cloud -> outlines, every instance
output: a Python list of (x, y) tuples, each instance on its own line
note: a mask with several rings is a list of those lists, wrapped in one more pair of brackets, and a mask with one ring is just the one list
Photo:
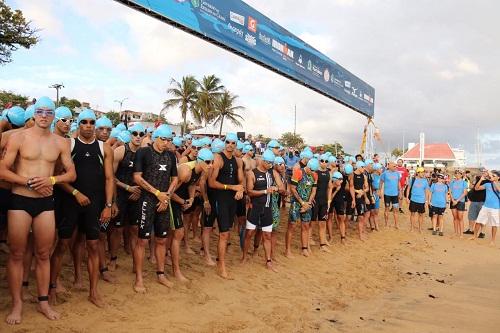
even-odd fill
[(22, 11), (26, 19), (33, 21), (33, 26), (41, 30), (41, 35), (46, 36), (54, 37), (58, 39), (64, 39), (65, 36), (64, 31), (64, 26), (62, 20), (56, 14), (56, 7), (53, 1), (49, 0), (39, 0), (35, 1), (29, 0), (16, 0), (17, 4)]

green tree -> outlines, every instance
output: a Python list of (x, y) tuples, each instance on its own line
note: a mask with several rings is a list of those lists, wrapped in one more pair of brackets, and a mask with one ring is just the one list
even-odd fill
[(197, 102), (196, 106), (200, 115), (201, 119), (205, 124), (205, 126), (212, 121), (213, 121), (215, 108), (215, 102), (218, 97), (222, 94), (224, 87), (221, 83), (220, 79), (214, 75), (207, 75), (209, 76), (204, 76), (201, 82), (197, 82), (198, 86)]
[(64, 96), (60, 98), (60, 103), (58, 103), (62, 106), (65, 106), (69, 108), (71, 111), (75, 111), (73, 110), (78, 107), (78, 108), (82, 106), (81, 102), (75, 99), (68, 99), (68, 98)]
[(181, 115), (183, 119), (183, 122), (181, 130), (181, 136), (186, 132), (187, 120), (187, 114), (190, 113), (196, 123), (201, 123), (201, 116), (196, 108), (197, 94), (197, 82), (194, 76), (183, 76), (181, 83), (172, 78), (171, 83), (172, 87), (167, 90), (167, 93), (174, 97), (164, 101), (164, 107), (161, 112), (161, 115), (168, 109), (172, 107), (179, 107), (181, 111)]
[(121, 121), (120, 122), (120, 117), (119, 112), (114, 111), (110, 111), (106, 113), (106, 117), (112, 121), (113, 126), (117, 126)]
[(340, 143), (336, 142), (332, 144), (326, 144), (321, 147), (323, 147), (325, 152), (330, 152), (335, 155), (340, 154), (344, 155), (344, 152), (343, 147)]
[(20, 10), (13, 10), (6, 4), (4, 0), (0, 0), (0, 65), (3, 65), (12, 61), (11, 57), (13, 52), (17, 50), (21, 47), (28, 49), (38, 43), (39, 39), (37, 35), (38, 30), (32, 27), (31, 26), (31, 21), (27, 21)]
[(399, 157), (403, 155), (404, 153), (403, 149), (395, 148), (391, 151), (391, 155), (395, 157)]
[(27, 106), (28, 97), (26, 96), (21, 95), (8, 91), (1, 90), (0, 93), (0, 107), (3, 108), (7, 106), (10, 102), (13, 106), (18, 105), (24, 108)]
[(224, 120), (227, 119), (233, 124), (240, 127), (242, 126), (241, 122), (245, 119), (237, 113), (245, 108), (241, 106), (234, 106), (235, 102), (238, 97), (237, 95), (233, 95), (225, 89), (221, 96), (217, 97), (215, 104), (214, 117), (213, 119), (215, 120), (214, 124), (220, 124), (219, 137), (222, 133), (222, 131)]
[(287, 147), (293, 147), (298, 148), (303, 145), (304, 145), (304, 139), (299, 135), (301, 134), (295, 134), (290, 132), (286, 132), (281, 135), (281, 136), (279, 140), (281, 144), (282, 144)]

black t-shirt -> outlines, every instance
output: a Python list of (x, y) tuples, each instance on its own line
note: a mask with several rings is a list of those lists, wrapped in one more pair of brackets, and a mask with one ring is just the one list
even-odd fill
[(171, 177), (177, 177), (176, 157), (171, 151), (165, 151), (161, 153), (157, 152), (151, 145), (137, 150), (135, 157), (134, 168), (134, 172), (142, 172), (142, 178), (155, 188), (163, 192), (167, 191), (170, 185)]
[[(468, 199), (472, 202), (484, 202), (485, 200), (486, 194), (486, 190), (482, 190), (476, 191), (473, 186), (473, 188), (469, 191), (468, 195)], [(489, 180), (483, 180), (480, 185), (483, 185), (492, 182)], [(474, 185), (475, 186), (479, 180), (478, 176)]]

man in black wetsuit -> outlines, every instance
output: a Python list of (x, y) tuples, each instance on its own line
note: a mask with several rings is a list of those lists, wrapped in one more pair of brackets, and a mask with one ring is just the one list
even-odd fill
[[(327, 248), (329, 245), (326, 238), (326, 222), (328, 218), (328, 193), (331, 188), (330, 176), (330, 172), (327, 168), (328, 162), (328, 155), (322, 154), (319, 159), (320, 165), (319, 169), (316, 171), (317, 177), (317, 185), (313, 208), (312, 209), (312, 222), (316, 221), (319, 226), (320, 250), (327, 252), (331, 252)], [(311, 227), (309, 231), (313, 231)]]
[(134, 249), (134, 263), (136, 271), (136, 278), (134, 286), (135, 291), (141, 293), (147, 292), (143, 281), (143, 266), (145, 247), (153, 231), (155, 235), (155, 251), (157, 270), (157, 279), (160, 284), (169, 287), (174, 286), (166, 277), (164, 271), (166, 248), (166, 240), (170, 224), (174, 222), (170, 217), (171, 213), (170, 199), (178, 181), (175, 155), (170, 150), (173, 136), (172, 131), (168, 125), (161, 125), (152, 134), (153, 144), (139, 149), (135, 157), (133, 179), (142, 189), (139, 204), (141, 210), (138, 225), (138, 239)]
[[(117, 189), (116, 197), (119, 213), (117, 217), (113, 219), (110, 240), (110, 270), (116, 270), (117, 254), (122, 235), (125, 240), (129, 240), (130, 244), (125, 244), (125, 247), (133, 251), (137, 240), (137, 226), (138, 216), (140, 209), (138, 200), (141, 194), (141, 187), (134, 183), (133, 177), (135, 156), (138, 149), (140, 148), (142, 140), (145, 135), (145, 130), (142, 125), (137, 124), (128, 129), (131, 133), (131, 142), (118, 147), (114, 151), (113, 170), (114, 168)], [(123, 235), (124, 228), (127, 236)]]
[(214, 189), (216, 201), (216, 211), (219, 230), (218, 255), (218, 274), (225, 279), (229, 278), (225, 265), (225, 254), (230, 231), (233, 225), (236, 214), (237, 205), (237, 201), (243, 198), (244, 191), (243, 180), (243, 164), (240, 158), (238, 161), (233, 154), (236, 149), (238, 138), (235, 133), (227, 133), (225, 140), (225, 149), (219, 154), (215, 155), (214, 163), (211, 174), (208, 182), (210, 187)]
[(356, 163), (356, 169), (353, 173), (353, 176), (350, 180), (350, 192), (353, 199), (351, 203), (351, 207), (356, 209), (358, 217), (358, 236), (361, 241), (365, 241), (365, 224), (368, 217), (369, 213), (367, 206), (370, 202), (367, 194), (369, 191), (367, 178), (365, 174), (365, 162), (358, 160)]
[[(97, 139), (95, 133), (95, 124), (96, 118), (93, 111), (86, 109), (78, 116), (79, 132), (77, 139), (71, 139), (71, 154), (76, 170), (77, 177), (76, 181), (70, 184), (60, 184), (66, 194), (61, 199), (62, 212), (63, 217), (58, 229), (59, 241), (69, 243), (75, 227), (78, 227), (78, 234), (74, 246), (75, 285), (81, 288), (82, 279), (81, 264), (83, 247), (81, 243), (86, 240), (86, 246), (88, 253), (88, 269), (90, 284), (89, 300), (99, 307), (103, 307), (104, 303), (97, 290), (97, 285), (99, 277), (99, 257), (98, 250), (99, 234), (101, 225), (105, 226), (110, 222), (114, 190), (113, 161), (113, 152), (109, 145)], [(61, 262), (64, 252), (64, 247), (61, 251), (57, 251), (53, 253), (54, 270), (51, 274), (51, 289), (54, 289), (61, 266)]]
[(266, 267), (271, 270), (277, 272), (272, 264), (271, 253), (271, 235), (273, 227), (272, 198), (272, 194), (278, 191), (277, 187), (273, 186), (274, 180), (273, 168), (275, 157), (271, 150), (266, 150), (259, 161), (257, 167), (247, 173), (247, 188), (248, 194), (251, 199), (252, 207), (248, 214), (243, 252), (241, 262), (245, 262), (249, 247), (257, 228), (261, 229), (262, 233), (264, 247), (266, 258)]

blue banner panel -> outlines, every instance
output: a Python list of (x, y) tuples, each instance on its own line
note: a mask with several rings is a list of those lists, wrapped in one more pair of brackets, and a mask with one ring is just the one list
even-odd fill
[(374, 88), (305, 42), (242, 1), (237, 0), (115, 0), (177, 27), (246, 58), (312, 89), (349, 107), (368, 117), (373, 117), (375, 92)]

